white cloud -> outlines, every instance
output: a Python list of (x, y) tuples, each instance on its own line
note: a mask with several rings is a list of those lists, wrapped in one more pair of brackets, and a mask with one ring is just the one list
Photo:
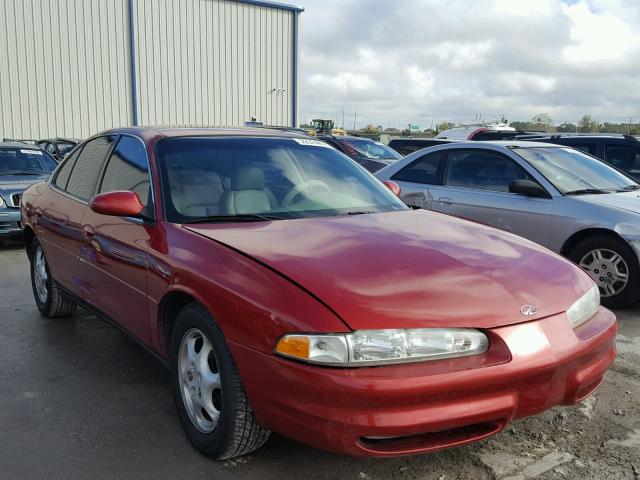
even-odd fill
[(503, 113), (511, 119), (527, 119), (540, 112), (548, 112), (556, 121), (575, 120), (587, 112), (603, 120), (621, 120), (630, 116), (640, 117), (640, 91), (636, 86), (640, 71), (640, 0), (499, 0), (476, 2), (461, 0), (415, 0), (399, 2), (383, 2), (375, 0), (303, 0), (305, 10), (301, 19), (301, 116), (316, 114), (338, 119), (344, 110), (346, 117), (357, 115), (357, 122), (400, 126), (417, 122), (427, 124), (432, 120), (472, 121), (480, 113), (488, 120)]

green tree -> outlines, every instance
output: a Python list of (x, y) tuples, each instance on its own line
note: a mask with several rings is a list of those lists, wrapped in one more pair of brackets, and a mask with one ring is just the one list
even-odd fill
[(536, 131), (553, 132), (555, 129), (553, 121), (549, 115), (545, 113), (540, 113), (532, 118), (530, 122), (531, 124), (532, 130)]
[(574, 124), (570, 122), (565, 122), (556, 127), (556, 131), (559, 132), (573, 132), (573, 133), (577, 132), (578, 127)]
[(454, 127), (454, 124), (450, 122), (442, 122), (436, 126), (436, 132), (440, 132)]
[(586, 114), (580, 120), (578, 124), (578, 131), (582, 133), (594, 133), (599, 131), (599, 125), (590, 115)]

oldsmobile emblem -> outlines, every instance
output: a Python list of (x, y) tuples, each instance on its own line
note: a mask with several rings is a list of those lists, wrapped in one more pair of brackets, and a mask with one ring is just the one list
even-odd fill
[(538, 312), (538, 308), (532, 305), (523, 305), (520, 310), (521, 314), (525, 315), (526, 316), (531, 316)]

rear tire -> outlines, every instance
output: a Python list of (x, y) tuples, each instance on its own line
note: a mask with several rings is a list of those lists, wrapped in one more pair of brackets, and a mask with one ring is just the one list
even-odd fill
[[(605, 306), (611, 308), (624, 308), (629, 307), (640, 300), (640, 267), (637, 256), (629, 245), (621, 239), (605, 235), (595, 235), (579, 242), (569, 253), (569, 258), (584, 269), (594, 280), (598, 284), (601, 295), (601, 303)], [(624, 275), (626, 275), (626, 284), (623, 285)], [(622, 280), (616, 281), (616, 277)], [(619, 260), (615, 255), (620, 256)]]
[(226, 459), (250, 453), (263, 445), (271, 433), (257, 422), (247, 398), (239, 372), (225, 341), (222, 331), (207, 311), (199, 303), (195, 302), (184, 307), (179, 313), (171, 337), (170, 350), (171, 379), (174, 398), (180, 420), (187, 436), (196, 449), (216, 460)]
[(44, 252), (40, 243), (37, 239), (34, 239), (31, 246), (30, 262), (31, 280), (34, 297), (37, 306), (42, 315), (49, 318), (71, 315), (75, 312), (77, 305), (63, 294), (57, 283), (51, 274)]

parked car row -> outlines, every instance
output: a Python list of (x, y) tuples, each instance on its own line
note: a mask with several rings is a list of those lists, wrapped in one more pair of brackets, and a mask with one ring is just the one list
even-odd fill
[[(511, 419), (536, 414), (558, 404), (575, 404), (592, 393), (615, 358), (616, 317), (599, 303), (601, 294), (609, 302), (629, 302), (638, 281), (634, 223), (624, 215), (637, 204), (637, 184), (620, 172), (574, 149), (538, 143), (451, 143), (416, 152), (381, 169), (378, 177), (400, 185), (403, 200), (424, 209), (411, 209), (377, 179), (326, 142), (292, 132), (263, 130), (126, 128), (103, 132), (81, 143), (58, 167), (50, 179), (32, 185), (22, 194), (21, 209), (35, 301), (44, 317), (70, 315), (79, 304), (121, 327), (169, 368), (176, 408), (187, 437), (199, 451), (220, 460), (259, 449), (272, 431), (319, 448), (350, 455), (383, 457), (422, 453), (481, 440), (504, 429)], [(386, 148), (346, 138), (366, 160), (386, 158)], [(588, 272), (511, 230), (550, 246), (576, 259)], [(455, 216), (493, 223), (498, 229)], [(573, 234), (595, 225), (584, 237)]]

